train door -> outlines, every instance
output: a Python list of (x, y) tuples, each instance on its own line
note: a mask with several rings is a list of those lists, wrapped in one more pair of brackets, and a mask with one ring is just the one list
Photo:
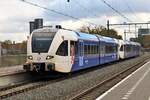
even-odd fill
[(79, 45), (80, 49), (79, 60), (79, 66), (84, 66), (84, 44), (83, 40), (80, 40)]
[(77, 66), (79, 62), (78, 51), (78, 43), (75, 41), (70, 41), (70, 62), (71, 66)]
[(100, 42), (100, 64), (104, 64), (105, 62), (105, 42), (101, 41)]

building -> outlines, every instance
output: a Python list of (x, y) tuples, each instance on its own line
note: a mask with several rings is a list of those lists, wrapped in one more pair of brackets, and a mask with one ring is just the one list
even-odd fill
[(144, 35), (143, 38), (143, 47), (146, 48), (150, 48), (150, 35)]
[(139, 28), (138, 31), (138, 35), (150, 35), (150, 29), (148, 28)]

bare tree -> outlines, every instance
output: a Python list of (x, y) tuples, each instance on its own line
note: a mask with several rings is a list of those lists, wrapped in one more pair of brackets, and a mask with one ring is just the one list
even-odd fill
[(122, 39), (122, 36), (118, 35), (117, 31), (113, 29), (110, 29), (108, 33), (108, 30), (103, 26), (98, 26), (94, 27), (88, 26), (84, 26), (79, 29), (81, 33), (82, 32), (92, 34), (96, 34), (109, 37), (120, 39)]

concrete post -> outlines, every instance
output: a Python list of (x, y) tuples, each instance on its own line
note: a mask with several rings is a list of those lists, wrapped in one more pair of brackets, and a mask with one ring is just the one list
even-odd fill
[(0, 44), (0, 58), (1, 56), (2, 51), (1, 53), (2, 50), (1, 43)]

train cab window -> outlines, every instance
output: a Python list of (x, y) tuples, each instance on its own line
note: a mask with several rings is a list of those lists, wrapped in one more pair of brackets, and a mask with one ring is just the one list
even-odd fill
[(55, 33), (43, 32), (33, 32), (31, 44), (32, 48), (32, 52), (35, 53), (47, 53), (51, 45), (53, 39), (55, 35)]
[(65, 41), (61, 43), (56, 53), (56, 55), (64, 56), (68, 56), (68, 41)]

